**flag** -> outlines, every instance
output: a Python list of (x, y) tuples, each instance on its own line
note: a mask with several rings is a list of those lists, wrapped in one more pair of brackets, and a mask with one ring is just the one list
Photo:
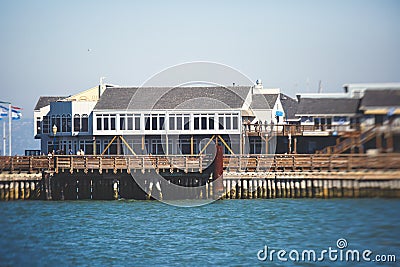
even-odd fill
[[(17, 107), (15, 106), (11, 106), (12, 116), (12, 120), (17, 120), (21, 119), (22, 115), (22, 108)], [(4, 118), (2, 117), (7, 117), (8, 115), (9, 108), (5, 106), (1, 105), (0, 106), (0, 110), (1, 108), (0, 115), (0, 119)]]

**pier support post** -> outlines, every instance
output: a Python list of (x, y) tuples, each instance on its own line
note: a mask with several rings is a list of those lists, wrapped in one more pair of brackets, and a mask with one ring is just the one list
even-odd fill
[(239, 179), (237, 182), (237, 199), (241, 199), (242, 197), (242, 180)]
[(15, 193), (14, 188), (14, 182), (10, 182), (9, 187), (9, 193), (10, 191), (9, 195), (9, 199), (11, 200), (14, 200), (14, 191)]
[(237, 191), (236, 187), (237, 185), (236, 180), (233, 180), (232, 178), (231, 183), (231, 199), (236, 199), (237, 197)]
[(10, 194), (10, 187), (8, 183), (7, 182), (4, 186), (4, 200), (9, 200)]
[(4, 185), (3, 183), (0, 183), (0, 200), (5, 200), (5, 196)]
[(21, 181), (20, 184), (20, 199), (25, 199), (25, 182)]
[(119, 194), (118, 186), (118, 182), (119, 181), (115, 180), (113, 182), (113, 198), (114, 200), (118, 200)]

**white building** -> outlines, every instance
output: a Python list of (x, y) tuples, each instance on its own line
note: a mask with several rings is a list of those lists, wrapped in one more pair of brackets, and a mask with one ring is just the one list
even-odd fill
[[(195, 154), (207, 152), (206, 148), (210, 143), (210, 138), (218, 139), (225, 147), (225, 153), (241, 153), (248, 149), (249, 144), (243, 144), (244, 130), (243, 123), (249, 121), (264, 121), (277, 123), (285, 114), (280, 101), (280, 91), (276, 89), (264, 89), (260, 81), (254, 86), (206, 87), (149, 87), (141, 88), (135, 87), (97, 86), (79, 94), (69, 97), (40, 97), (35, 109), (35, 137), (41, 139), (41, 147), (42, 153), (47, 153), (55, 148), (62, 153), (75, 152), (82, 148), (86, 154), (121, 154), (125, 153), (146, 154)], [(54, 125), (58, 128), (55, 137), (52, 131)], [(256, 152), (254, 147), (250, 152)]]

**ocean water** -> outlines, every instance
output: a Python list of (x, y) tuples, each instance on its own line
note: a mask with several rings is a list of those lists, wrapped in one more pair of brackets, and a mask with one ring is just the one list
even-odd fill
[[(330, 200), (310, 199), (273, 199), (271, 200), (230, 200), (218, 201), (208, 205), (191, 208), (175, 207), (155, 201), (26, 201), (0, 202), (0, 266), (272, 266), (276, 265), (295, 266), (344, 266), (357, 264), (368, 266), (398, 266), (400, 259), (400, 199), (334, 199)], [(359, 262), (350, 262), (343, 260), (330, 260), (326, 255), (319, 263), (308, 259), (296, 261), (295, 252), (290, 260), (288, 255), (290, 251), (314, 250), (317, 254), (330, 247), (338, 251), (355, 250), (363, 251), (368, 249), (372, 251), (371, 260), (376, 255), (395, 255), (397, 263)], [(268, 256), (272, 250), (285, 250), (287, 262), (279, 260), (276, 253), (262, 262), (266, 245)], [(347, 248), (338, 249), (337, 239), (346, 239)]]

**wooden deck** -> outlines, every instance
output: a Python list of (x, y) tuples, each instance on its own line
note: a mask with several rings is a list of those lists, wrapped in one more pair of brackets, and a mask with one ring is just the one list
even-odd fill
[[(211, 157), (206, 155), (190, 156), (177, 155), (173, 156), (95, 156), (91, 155), (83, 156), (66, 156), (61, 156), (50, 157), (42, 156), (16, 156), (12, 157), (4, 156), (0, 156), (0, 172), (7, 173), (37, 173), (45, 171), (58, 173), (61, 172), (70, 172), (70, 173), (82, 171), (86, 173), (93, 171), (106, 172), (111, 171), (115, 173), (125, 171), (129, 173), (132, 171), (144, 171), (154, 170), (158, 172), (170, 171), (171, 172), (179, 171), (188, 172), (202, 172), (211, 162)], [(400, 170), (400, 153), (395, 153), (391, 154), (386, 154), (371, 155), (361, 154), (332, 154), (328, 155), (320, 154), (263, 155), (224, 155), (224, 168), (226, 172), (289, 172), (338, 171), (391, 170)]]

